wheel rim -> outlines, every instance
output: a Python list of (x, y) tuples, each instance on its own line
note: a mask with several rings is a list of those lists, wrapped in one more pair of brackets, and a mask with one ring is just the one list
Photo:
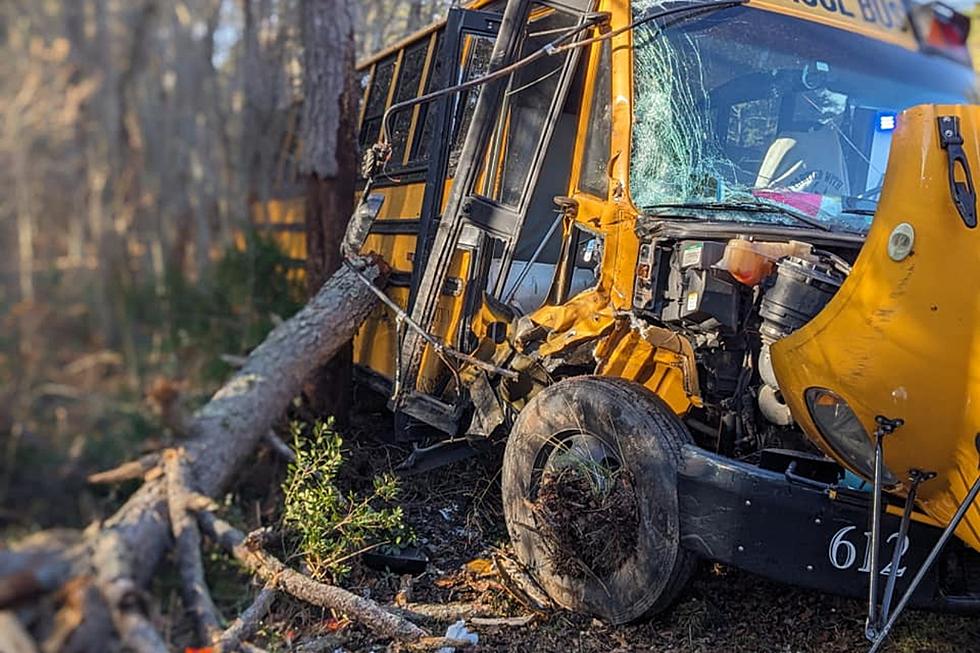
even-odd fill
[(559, 433), (549, 438), (547, 443), (539, 452), (533, 468), (529, 494), (532, 501), (536, 501), (543, 477), (549, 473), (556, 473), (568, 468), (578, 468), (587, 473), (599, 491), (607, 489), (614, 475), (624, 469), (621, 454), (599, 436), (584, 430), (573, 430)]

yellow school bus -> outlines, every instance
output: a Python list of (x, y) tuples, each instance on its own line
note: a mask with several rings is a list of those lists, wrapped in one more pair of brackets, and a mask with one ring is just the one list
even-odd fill
[(359, 140), (366, 157), (366, 184), (343, 246), (348, 254), (379, 255), (391, 269), (382, 303), (355, 337), (358, 382), (388, 395), (401, 438), (427, 440), (406, 465), (422, 470), (505, 441), (502, 488), (508, 528), (518, 557), (557, 603), (620, 623), (664, 610), (682, 589), (698, 559), (712, 560), (806, 587), (868, 597), (867, 635), (879, 646), (905, 605), (964, 610), (980, 609), (980, 508), (976, 504), (980, 435), (980, 240), (971, 166), (980, 166), (980, 107), (972, 106), (975, 81), (965, 45), (969, 21), (942, 4), (911, 5), (894, 0), (546, 0), (508, 0), (452, 8), (446, 20), (365, 61)]

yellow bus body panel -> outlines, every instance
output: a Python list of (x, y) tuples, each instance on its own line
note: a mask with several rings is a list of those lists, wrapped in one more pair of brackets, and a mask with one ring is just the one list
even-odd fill
[[(965, 151), (975, 174), (980, 171), (980, 106), (918, 106), (901, 113), (895, 132), (882, 195), (870, 232), (851, 274), (825, 309), (808, 324), (772, 347), (773, 361), (778, 381), (795, 418), (813, 440), (846, 466), (815, 426), (804, 403), (804, 392), (811, 387), (828, 388), (846, 400), (870, 435), (875, 430), (875, 415), (904, 419), (905, 424), (884, 440), (884, 462), (897, 478), (906, 479), (909, 468), (938, 472), (938, 477), (919, 486), (920, 507), (939, 523), (947, 524), (978, 475), (978, 455), (975, 442), (980, 432), (980, 228), (967, 229), (952, 201), (947, 172), (947, 153), (939, 145), (937, 119), (941, 115), (960, 116)], [(888, 242), (896, 225), (910, 223), (915, 231), (913, 254), (898, 262), (889, 257)], [(972, 506), (956, 535), (980, 551), (980, 505)]]

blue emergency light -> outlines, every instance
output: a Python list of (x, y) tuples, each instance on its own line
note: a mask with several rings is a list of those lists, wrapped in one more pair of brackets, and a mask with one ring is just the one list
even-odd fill
[(896, 128), (897, 122), (897, 113), (878, 113), (876, 121), (876, 127), (879, 132), (891, 132)]

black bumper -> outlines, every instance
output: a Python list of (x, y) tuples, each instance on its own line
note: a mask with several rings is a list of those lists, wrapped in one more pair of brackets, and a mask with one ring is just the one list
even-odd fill
[[(831, 486), (728, 459), (690, 445), (685, 448), (679, 479), (681, 545), (705, 558), (789, 584), (847, 596), (866, 597), (868, 585), (870, 494), (835, 489)], [(974, 574), (980, 557), (957, 542), (932, 569), (917, 591), (911, 605), (921, 608), (980, 613), (980, 590)], [(938, 528), (913, 522), (909, 531), (909, 546), (901, 558), (897, 592), (901, 594), (942, 532)], [(898, 536), (899, 517), (885, 515), (881, 534), (890, 540), (882, 548), (880, 574), (889, 565)]]

